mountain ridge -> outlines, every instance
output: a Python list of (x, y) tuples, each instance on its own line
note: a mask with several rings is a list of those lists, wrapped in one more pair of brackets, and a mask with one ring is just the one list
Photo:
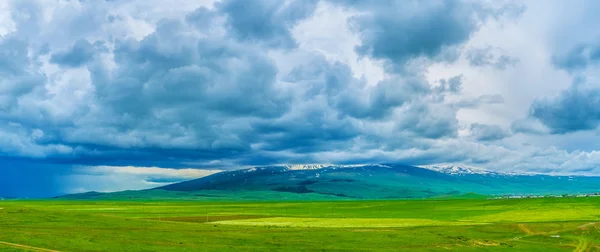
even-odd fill
[(495, 196), (500, 195), (534, 195), (559, 194), (595, 193), (600, 191), (600, 177), (531, 175), (500, 173), (456, 166), (440, 167), (421, 167), (393, 164), (373, 164), (369, 165), (301, 165), (291, 166), (281, 165), (257, 167), (218, 173), (196, 179), (145, 190), (116, 193), (93, 193), (63, 196), (63, 198), (109, 198), (113, 195), (127, 195), (134, 198), (141, 198), (157, 194), (172, 195), (164, 197), (184, 197), (193, 198), (197, 197), (244, 199), (252, 198), (275, 199), (280, 197), (298, 199), (389, 199), (432, 198), (444, 196), (456, 196), (470, 193)]

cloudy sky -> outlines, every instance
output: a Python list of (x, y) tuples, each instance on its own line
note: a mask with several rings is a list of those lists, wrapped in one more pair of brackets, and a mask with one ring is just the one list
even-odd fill
[(277, 164), (330, 163), (334, 164), (399, 163), (415, 165), (458, 164), (498, 171), (561, 174), (600, 175), (600, 32), (595, 25), (599, 1), (479, 1), (343, 0), (171, 0), (16, 0), (0, 2), (0, 196), (37, 197), (92, 190), (105, 191), (146, 188), (207, 175), (215, 172), (251, 166)]

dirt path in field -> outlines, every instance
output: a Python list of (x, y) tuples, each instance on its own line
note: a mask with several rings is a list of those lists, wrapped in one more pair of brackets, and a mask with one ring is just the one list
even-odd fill
[(0, 241), (0, 245), (4, 245), (16, 248), (31, 250), (35, 251), (48, 252), (59, 252), (61, 251), (55, 250), (47, 249), (35, 247), (19, 244), (12, 243)]
[(579, 242), (577, 246), (574, 251), (575, 252), (583, 252), (587, 251), (590, 247), (590, 241), (582, 238), (578, 238)]
[(523, 224), (518, 224), (518, 227), (528, 235), (534, 235), (534, 232), (533, 232)]
[(575, 228), (567, 228), (542, 232), (534, 232), (528, 228), (525, 224), (518, 224), (518, 227), (529, 236), (534, 235), (544, 235), (557, 234), (575, 229), (583, 229), (587, 227), (591, 226), (597, 230), (600, 230), (597, 226), (594, 225), (598, 223), (599, 222), (591, 222), (579, 226)]
[[(572, 230), (577, 229), (583, 229), (591, 226), (600, 233), (600, 228), (595, 225), (599, 222), (591, 222), (579, 226), (574, 228), (568, 228), (543, 232), (534, 232), (528, 228), (525, 224), (518, 224), (519, 229), (521, 229), (527, 235), (524, 237), (539, 235), (543, 235), (558, 234), (563, 232)], [(575, 252), (585, 252), (590, 249), (592, 245), (592, 241), (583, 237), (571, 236), (567, 236), (570, 238), (578, 242), (574, 251)], [(519, 240), (523, 237), (517, 237), (512, 240)]]
[(578, 228), (582, 229), (583, 228), (587, 227), (588, 226), (594, 225), (597, 223), (595, 222), (590, 222), (592, 223), (588, 223), (580, 226)]

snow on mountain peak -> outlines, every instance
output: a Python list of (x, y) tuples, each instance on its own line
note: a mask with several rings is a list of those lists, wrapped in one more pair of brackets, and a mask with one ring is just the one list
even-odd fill
[[(508, 173), (489, 171), (484, 169), (466, 166), (449, 164), (451, 165), (429, 165), (417, 166), (417, 167), (451, 175), (479, 174), (482, 175), (524, 175), (519, 173)], [(316, 170), (328, 168), (334, 169), (343, 168), (354, 168), (366, 166), (375, 166), (385, 168), (392, 168), (388, 165), (379, 164), (359, 165), (345, 165), (323, 164), (288, 164), (279, 166), (287, 170)], [(246, 170), (245, 172), (252, 172), (256, 171), (260, 169), (265, 169), (262, 167), (255, 167)]]
[(418, 166), (421, 168), (427, 169), (435, 171), (453, 175), (466, 174), (497, 174), (494, 172), (488, 171), (483, 169), (463, 166), (451, 165), (428, 165), (426, 166)]
[(331, 164), (290, 164), (284, 166), (290, 170), (313, 170), (325, 168), (335, 166)]
[(314, 170), (326, 168), (334, 168), (332, 169), (341, 168), (354, 168), (366, 166), (375, 166), (389, 168), (391, 167), (387, 165), (375, 164), (371, 164), (367, 165), (363, 164), (345, 165), (323, 164), (294, 164), (292, 165), (284, 165), (287, 169), (292, 170)]

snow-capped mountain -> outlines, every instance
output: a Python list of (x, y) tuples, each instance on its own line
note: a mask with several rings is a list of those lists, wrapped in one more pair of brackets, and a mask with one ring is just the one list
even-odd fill
[[(479, 168), (463, 166), (453, 165), (427, 165), (425, 166), (417, 166), (417, 167), (435, 171), (447, 174), (455, 175), (466, 174), (501, 174), (503, 173), (494, 172)], [(362, 166), (366, 165), (345, 165), (323, 164), (287, 164), (282, 166), (290, 170), (315, 170), (327, 168), (353, 168)], [(367, 166), (374, 166), (386, 168), (391, 166), (379, 164), (370, 164)]]
[[(485, 169), (467, 166), (449, 164), (451, 165), (429, 165), (417, 166), (415, 167), (434, 171), (445, 174), (452, 175), (464, 175), (468, 174), (491, 175), (509, 176), (518, 175), (528, 175), (528, 174), (509, 172), (500, 172), (485, 170)], [(255, 167), (243, 170), (246, 172), (253, 172), (267, 168), (271, 168), (278, 167), (283, 170), (296, 171), (309, 170), (335, 169), (365, 167), (363, 166), (386, 168), (391, 168), (391, 165), (379, 164), (342, 165), (326, 164), (285, 164), (281, 165), (268, 167)]]
[[(240, 193), (244, 195), (268, 195), (272, 197), (301, 194), (305, 197), (323, 198), (370, 199), (415, 198), (425, 198), (472, 193), (487, 195), (529, 195), (595, 193), (600, 191), (600, 177), (532, 175), (523, 175), (493, 172), (482, 169), (454, 165), (442, 166), (444, 165), (419, 167), (392, 164), (348, 165), (313, 164), (309, 165), (288, 165), (268, 166), (221, 172), (204, 177), (144, 191), (144, 193), (154, 192), (158, 195), (165, 191), (184, 192), (193, 192), (222, 193), (233, 195)], [(79, 195), (84, 198), (90, 195)]]
[(531, 176), (536, 174), (523, 173), (517, 172), (503, 172), (491, 171), (480, 168), (466, 166), (452, 165), (426, 165), (424, 166), (417, 166), (417, 167), (435, 171), (446, 174), (453, 175), (458, 175), (475, 174), (484, 175), (507, 176)]
[[(480, 168), (470, 167), (466, 166), (452, 165), (426, 165), (422, 166), (416, 166), (416, 167), (430, 170), (446, 174), (453, 175), (475, 174), (488, 175), (522, 175), (515, 173), (506, 173), (490, 171)], [(390, 168), (389, 165), (378, 164), (356, 165), (345, 165), (323, 164), (287, 164), (283, 165), (277, 166), (289, 171), (300, 170), (318, 170), (328, 168), (332, 169), (349, 168), (353, 168), (365, 166), (377, 167), (386, 168)], [(244, 170), (247, 172), (253, 172), (261, 169), (266, 167), (255, 167)]]
[(338, 166), (330, 164), (290, 164), (286, 165), (283, 166), (290, 170), (315, 170), (330, 167), (338, 167)]
[(427, 165), (425, 166), (418, 166), (418, 167), (435, 171), (447, 174), (455, 175), (466, 174), (499, 174), (496, 172), (488, 171), (480, 168), (468, 167), (464, 166), (452, 165), (440, 165), (442, 166), (434, 165)]
[(377, 164), (361, 164), (345, 165), (323, 164), (287, 164), (282, 166), (286, 168), (289, 170), (316, 170), (328, 168), (334, 169), (345, 168), (355, 168), (359, 167), (368, 166), (375, 167), (390, 168), (390, 166), (389, 165)]

